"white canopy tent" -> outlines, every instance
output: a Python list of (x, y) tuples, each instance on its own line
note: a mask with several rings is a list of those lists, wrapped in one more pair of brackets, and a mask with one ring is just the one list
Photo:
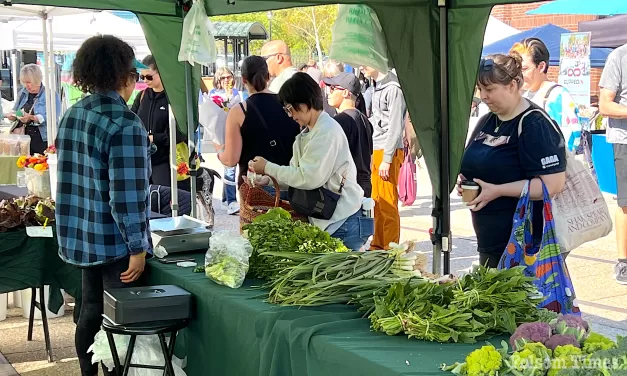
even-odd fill
[[(83, 42), (91, 36), (107, 34), (114, 35), (125, 41), (135, 49), (136, 55), (141, 57), (149, 54), (147, 43), (142, 28), (138, 23), (134, 23), (105, 11), (91, 11), (87, 13), (58, 16), (53, 17), (51, 22), (54, 33), (51, 38), (55, 51), (72, 52), (77, 51)], [(41, 22), (31, 19), (20, 21), (12, 21), (7, 24), (11, 32), (11, 39), (8, 43), (12, 45), (11, 49), (24, 50), (43, 50), (43, 31)]]
[[(10, 1), (5, 1), (4, 6), (0, 6), (0, 20), (9, 21), (1, 23), (2, 49), (14, 50), (34, 50), (43, 51), (44, 57), (43, 67), (46, 101), (48, 143), (52, 144), (56, 138), (57, 126), (57, 115), (52, 93), (57, 92), (56, 83), (51, 72), (54, 65), (53, 56), (55, 51), (76, 51), (85, 39), (98, 34), (113, 34), (126, 41), (136, 49), (136, 55), (140, 56), (149, 54), (146, 41), (141, 26), (106, 12), (71, 8), (29, 5), (11, 5)], [(14, 81), (18, 80), (19, 74), (14, 74)], [(14, 82), (14, 89), (19, 86)], [(16, 67), (15, 59), (12, 67)], [(15, 96), (17, 101), (17, 92)]]
[(484, 35), (484, 39), (483, 44), (485, 46), (508, 37), (516, 34), (520, 32), (520, 31), (510, 26), (491, 16), (490, 16), (488, 21)]

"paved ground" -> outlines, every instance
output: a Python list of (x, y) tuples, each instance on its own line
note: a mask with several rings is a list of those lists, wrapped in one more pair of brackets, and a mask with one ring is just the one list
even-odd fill
[[(571, 253), (568, 259), (568, 263), (582, 310), (595, 330), (610, 336), (627, 335), (627, 286), (619, 286), (613, 281), (612, 272), (616, 256), (615, 234), (613, 233), (606, 238), (587, 244)], [(46, 361), (41, 325), (35, 328), (34, 342), (26, 342), (27, 320), (21, 317), (21, 309), (11, 309), (7, 320), (0, 322), (0, 350), (20, 374), (26, 376), (72, 376), (80, 374), (75, 356), (73, 340), (74, 328), (70, 310), (66, 310), (65, 317), (50, 320), (51, 336), (56, 362), (50, 365)], [(428, 231), (431, 226), (431, 191), (427, 171), (423, 168), (419, 173), (419, 197), (413, 206), (401, 209), (402, 225), (402, 240), (415, 240), (419, 250), (430, 255), (431, 247)], [(470, 220), (470, 215), (457, 197), (452, 196), (452, 212), (453, 246), (451, 257), (451, 270), (455, 272), (469, 267), (478, 257), (475, 250), (476, 243)], [(238, 229), (238, 217), (229, 216), (216, 204), (217, 217), (216, 224), (219, 229)], [(222, 172), (214, 155), (204, 154), (209, 161), (207, 166)], [(612, 212), (616, 207), (613, 197), (608, 195), (606, 199)], [(215, 193), (221, 192), (221, 184), (217, 184)], [(0, 376), (4, 369), (0, 364)]]

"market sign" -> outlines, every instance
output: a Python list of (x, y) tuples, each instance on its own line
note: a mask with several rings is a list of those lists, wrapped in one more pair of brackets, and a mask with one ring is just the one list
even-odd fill
[(590, 56), (590, 45), (591, 33), (586, 32), (580, 33), (566, 33), (561, 35), (560, 46), (560, 68), (558, 79), (558, 83), (567, 89), (575, 102), (579, 105), (590, 106), (590, 90), (591, 86), (590, 71), (591, 67)]

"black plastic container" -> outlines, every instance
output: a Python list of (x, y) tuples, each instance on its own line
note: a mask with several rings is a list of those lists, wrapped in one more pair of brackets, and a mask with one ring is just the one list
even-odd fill
[(191, 293), (175, 285), (157, 285), (131, 288), (109, 289), (104, 291), (104, 316), (110, 321), (119, 325), (147, 322), (183, 319), (187, 319), (191, 318)]

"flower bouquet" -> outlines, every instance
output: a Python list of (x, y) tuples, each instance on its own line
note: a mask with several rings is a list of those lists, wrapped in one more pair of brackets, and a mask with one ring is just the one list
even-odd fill
[(49, 170), (48, 159), (47, 155), (36, 154), (33, 156), (23, 156), (19, 158), (16, 163), (18, 168), (24, 168), (25, 173), (26, 185), (29, 192), (30, 193), (41, 198), (47, 198), (51, 196), (51, 190)]

